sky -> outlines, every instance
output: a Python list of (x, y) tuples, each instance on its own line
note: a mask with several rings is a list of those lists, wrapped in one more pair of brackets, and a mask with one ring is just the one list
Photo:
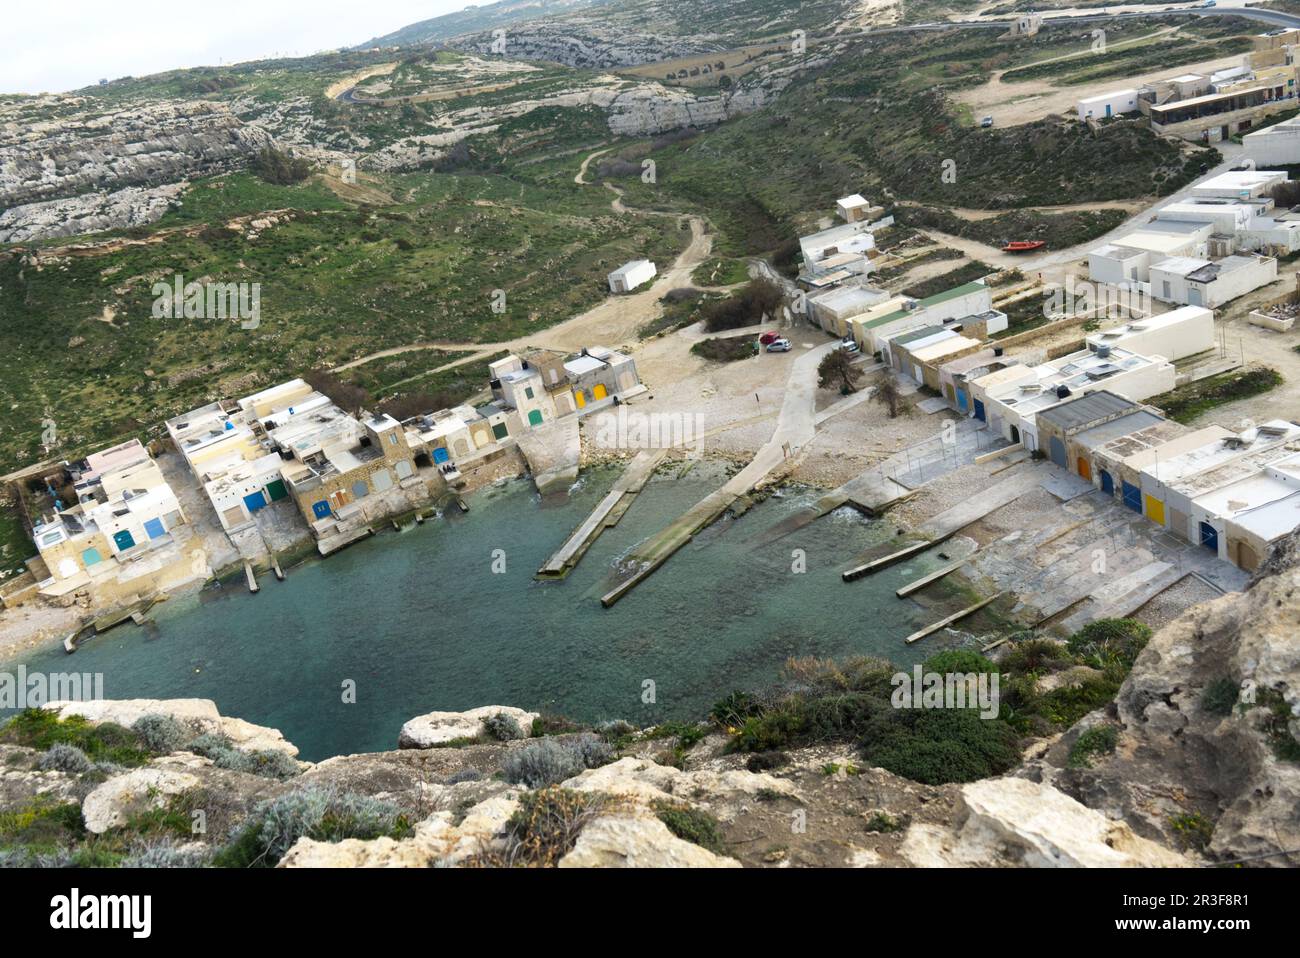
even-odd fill
[(127, 75), (141, 76), (177, 68), (210, 65), (281, 55), (300, 55), (357, 44), (415, 22), (465, 8), (469, 0), (210, 0), (196, 3), (170, 0), (7, 0), (0, 18), (0, 93), (60, 92)]

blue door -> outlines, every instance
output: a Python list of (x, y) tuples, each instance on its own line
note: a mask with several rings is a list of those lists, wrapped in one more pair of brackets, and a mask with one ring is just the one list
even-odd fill
[(145, 530), (151, 539), (157, 539), (167, 535), (162, 522), (160, 518), (155, 518), (148, 520), (145, 524)]
[(1105, 116), (1108, 118), (1112, 116), (1112, 105), (1107, 104), (1105, 108)]
[(1140, 514), (1142, 511), (1141, 493), (1139, 488), (1127, 482), (1122, 482), (1122, 494), (1123, 504), (1128, 508)]
[(974, 409), (976, 418), (981, 421), (986, 421), (986, 414), (984, 404), (981, 400), (976, 399), (974, 402)]
[(956, 392), (957, 401), (959, 410), (965, 412), (967, 409), (967, 399), (966, 394), (962, 389), (957, 389)]
[(127, 530), (123, 530), (114, 534), (113, 539), (115, 544), (119, 551), (124, 551), (132, 548), (135, 544), (132, 534)]
[(322, 500), (313, 504), (312, 508), (315, 518), (320, 519), (328, 517), (332, 511), (327, 501)]
[(1103, 470), (1100, 472), (1101, 486), (1102, 491), (1108, 495), (1113, 496), (1114, 492), (1114, 482), (1112, 477), (1107, 471)]
[(433, 457), (435, 464), (443, 464), (449, 462), (450, 458), (448, 450), (444, 447), (434, 448)]
[(1217, 531), (1211, 524), (1202, 521), (1199, 525), (1201, 545), (1218, 555), (1218, 548)]
[(249, 495), (244, 496), (244, 502), (250, 513), (255, 512), (263, 508), (267, 505), (267, 501), (263, 492), (260, 490)]
[(1052, 436), (1049, 441), (1050, 455), (1051, 461), (1062, 468), (1067, 468), (1066, 455), (1065, 446), (1059, 437)]

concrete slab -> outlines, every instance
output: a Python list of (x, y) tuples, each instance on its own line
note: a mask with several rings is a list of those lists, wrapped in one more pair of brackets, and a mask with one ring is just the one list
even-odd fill
[(944, 410), (950, 408), (946, 400), (940, 397), (931, 397), (920, 400), (915, 404), (917, 409), (926, 414), (933, 414)]

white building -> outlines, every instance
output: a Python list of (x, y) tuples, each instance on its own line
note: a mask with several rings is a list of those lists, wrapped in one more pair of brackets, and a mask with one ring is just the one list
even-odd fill
[(872, 207), (870, 203), (859, 194), (854, 194), (837, 201), (836, 207), (837, 215), (846, 223), (860, 222), (870, 218)]
[(1116, 347), (1144, 355), (1160, 355), (1173, 362), (1207, 350), (1214, 346), (1214, 315), (1211, 309), (1195, 306), (1186, 306), (1092, 334), (1086, 337), (1086, 345), (1095, 352)]
[(1101, 119), (1138, 110), (1138, 89), (1129, 88), (1079, 100), (1077, 104), (1078, 119), (1084, 121), (1090, 118)]
[(1021, 443), (1031, 451), (1039, 448), (1035, 418), (1037, 413), (1073, 398), (1101, 388), (1136, 402), (1175, 388), (1175, 370), (1173, 364), (1161, 356), (1145, 356), (1114, 346), (1103, 356), (1087, 348), (1036, 367), (1012, 367), (1000, 370), (971, 383), (973, 396), (978, 399), (991, 429), (1013, 443)]
[(658, 274), (654, 263), (646, 259), (632, 261), (611, 272), (608, 277), (609, 287), (612, 293), (619, 294), (628, 293), (654, 278)]
[(1291, 165), (1300, 164), (1300, 115), (1283, 121), (1258, 131), (1246, 133), (1243, 137), (1243, 143), (1247, 156), (1258, 165)]
[(1151, 297), (1164, 302), (1202, 306), (1214, 308), (1253, 290), (1271, 283), (1277, 279), (1277, 259), (1253, 254), (1237, 254), (1213, 261), (1189, 257), (1173, 257), (1151, 265), (1150, 272)]
[(1234, 199), (1255, 199), (1270, 196), (1273, 188), (1287, 181), (1287, 172), (1279, 170), (1257, 169), (1253, 170), (1231, 170), (1191, 187), (1190, 193), (1194, 197), (1204, 197)]

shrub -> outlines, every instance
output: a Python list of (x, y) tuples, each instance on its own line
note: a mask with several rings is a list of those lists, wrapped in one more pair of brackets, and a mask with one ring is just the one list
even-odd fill
[(613, 755), (609, 745), (589, 732), (569, 742), (562, 742), (549, 738), (534, 742), (511, 752), (505, 757), (502, 767), (506, 780), (512, 784), (522, 784), (535, 789), (553, 785), (575, 776), (584, 770), (607, 763)]
[(1238, 700), (1239, 691), (1237, 683), (1227, 676), (1216, 679), (1210, 682), (1203, 691), (1201, 699), (1201, 707), (1211, 714), (1225, 716), (1231, 713)]
[(72, 715), (62, 718), (53, 711), (37, 708), (29, 708), (16, 715), (0, 728), (0, 741), (16, 744), (43, 751), (58, 743), (73, 745), (82, 750), (93, 762), (109, 762), (125, 767), (134, 767), (145, 764), (150, 759), (150, 753), (143, 747), (139, 736), (131, 730), (113, 723), (91, 724), (84, 716)]
[(1079, 657), (1087, 664), (1100, 670), (1119, 669), (1124, 675), (1130, 670), (1138, 655), (1145, 646), (1152, 633), (1151, 629), (1143, 623), (1130, 619), (1102, 619), (1091, 623), (1069, 638), (1067, 646), (1070, 653)]
[(902, 824), (893, 816), (883, 811), (877, 811), (866, 821), (865, 830), (872, 833), (886, 833), (898, 831), (902, 828)]
[(1094, 756), (1114, 753), (1118, 739), (1118, 730), (1115, 726), (1107, 724), (1094, 727), (1082, 732), (1071, 748), (1067, 764), (1073, 768), (1091, 768)]
[(706, 811), (675, 803), (660, 801), (653, 804), (656, 815), (675, 836), (698, 845), (715, 854), (725, 854), (725, 841), (718, 820)]
[(1175, 834), (1185, 847), (1203, 851), (1210, 844), (1215, 825), (1202, 815), (1198, 813), (1189, 813), (1171, 817), (1170, 824)]
[(777, 316), (784, 301), (784, 293), (780, 287), (768, 279), (756, 279), (750, 281), (743, 289), (726, 299), (708, 303), (703, 309), (703, 320), (705, 329), (710, 332), (740, 328), (765, 322)]
[(257, 153), (250, 164), (250, 169), (266, 182), (276, 185), (292, 185), (305, 179), (311, 174), (311, 165), (305, 158), (296, 158), (273, 147), (268, 146)]
[(233, 834), (230, 843), (214, 857), (213, 864), (222, 867), (273, 867), (301, 837), (332, 843), (351, 838), (370, 840), (384, 836), (400, 839), (410, 834), (411, 825), (403, 811), (394, 805), (371, 797), (342, 792), (330, 787), (309, 787), (262, 803), (254, 811), (248, 822)]
[(869, 763), (916, 781), (931, 784), (974, 781), (1007, 771), (1019, 762), (1020, 754), (1017, 736), (1007, 723), (998, 719), (984, 720), (972, 709), (898, 709), (879, 716), (866, 732), (861, 753)]
[(733, 728), (742, 725), (746, 719), (761, 714), (761, 706), (749, 693), (738, 691), (731, 693), (712, 707), (708, 715), (715, 723), (724, 728)]
[(133, 844), (119, 866), (125, 868), (194, 868), (206, 866), (211, 856), (211, 851), (198, 842), (182, 842), (169, 838), (141, 841)]
[(37, 768), (42, 771), (58, 771), (73, 774), (81, 774), (89, 771), (95, 766), (81, 749), (73, 745), (62, 743), (57, 743), (42, 753), (37, 762)]
[(131, 727), (140, 737), (143, 745), (153, 753), (166, 754), (183, 749), (185, 745), (193, 736), (193, 732), (171, 716), (162, 714), (148, 714), (137, 720)]
[(1031, 638), (1014, 643), (1001, 662), (1001, 666), (1006, 672), (1023, 673), (1039, 673), (1052, 670), (1054, 667), (1067, 664), (1070, 660), (1066, 648), (1059, 643), (1048, 639)]
[(483, 725), (488, 736), (498, 741), (510, 741), (523, 739), (527, 737), (517, 720), (505, 713), (496, 713), (483, 720)]
[(480, 864), (541, 867), (554, 865), (573, 848), (583, 827), (607, 805), (610, 799), (598, 793), (572, 791), (552, 786), (522, 795), (519, 808), (507, 823), (505, 850), (498, 855), (490, 853), (479, 860)]
[(477, 768), (467, 767), (458, 770), (446, 779), (446, 785), (453, 785), (465, 782), (472, 782), (481, 780), (484, 776)]
[(944, 674), (954, 673), (958, 674), (979, 673), (998, 674), (999, 666), (984, 656), (974, 651), (965, 649), (950, 649), (939, 652), (924, 661), (923, 671)]
[(746, 767), (748, 771), (756, 773), (777, 769), (788, 763), (789, 757), (785, 752), (774, 751), (751, 755), (746, 762)]
[(239, 772), (283, 780), (297, 776), (301, 772), (297, 762), (288, 754), (279, 750), (263, 750), (248, 752), (236, 748), (226, 736), (213, 733), (204, 733), (191, 741), (188, 746), (189, 750), (212, 760), (216, 767)]

